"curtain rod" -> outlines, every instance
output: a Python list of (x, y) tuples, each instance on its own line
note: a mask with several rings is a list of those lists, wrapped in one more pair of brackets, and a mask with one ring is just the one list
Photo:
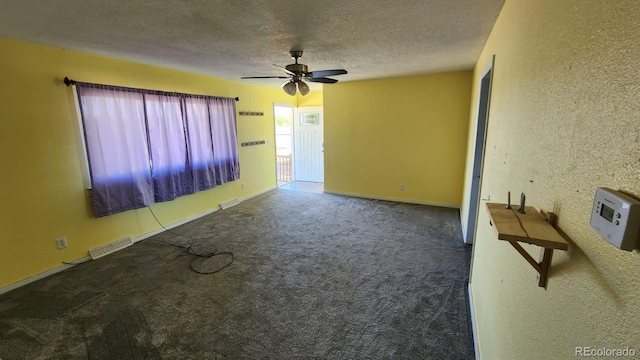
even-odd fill
[[(65, 76), (64, 80), (63, 80), (65, 85), (68, 86), (76, 85), (77, 82), (75, 80), (69, 79), (69, 78)], [(129, 88), (130, 89), (143, 90), (148, 91), (147, 89)], [(241, 100), (238, 97), (233, 98), (237, 101)], [(126, 88), (124, 87), (118, 86), (118, 87), (122, 88)], [(209, 96), (208, 94), (207, 96)]]

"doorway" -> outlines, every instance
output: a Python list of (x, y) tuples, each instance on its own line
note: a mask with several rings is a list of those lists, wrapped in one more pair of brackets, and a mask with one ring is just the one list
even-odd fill
[[(274, 104), (275, 137), (276, 157), (276, 167), (277, 185), (281, 186), (295, 181), (320, 183), (324, 183), (323, 114), (323, 107), (301, 107), (295, 108), (289, 105), (282, 105)], [(307, 186), (315, 186), (310, 184)]]
[(472, 244), (475, 237), (478, 213), (480, 202), (480, 195), (486, 140), (487, 128), (492, 80), (493, 62), (493, 58), (488, 68), (484, 71), (480, 81), (479, 100), (478, 105), (477, 122), (472, 169), (471, 174), (472, 178), (471, 181), (469, 202), (468, 209), (468, 217), (466, 225), (466, 233), (463, 240), (467, 244)]
[(276, 173), (278, 186), (288, 183), (294, 180), (293, 175), (293, 133), (294, 107), (287, 105), (274, 105), (275, 136), (276, 158)]

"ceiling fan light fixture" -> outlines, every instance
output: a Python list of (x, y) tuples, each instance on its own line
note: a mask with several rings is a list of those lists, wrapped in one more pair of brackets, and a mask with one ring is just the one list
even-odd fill
[(303, 95), (303, 96), (308, 94), (310, 90), (309, 86), (305, 83), (305, 82), (301, 81), (297, 83), (298, 85), (298, 89), (301, 95)]
[(290, 81), (283, 85), (283, 90), (288, 94), (292, 96), (294, 96), (296, 92), (296, 85), (294, 81)]
[(298, 60), (302, 55), (302, 50), (293, 50), (289, 53), (295, 61), (295, 63), (284, 66), (274, 65), (284, 71), (288, 76), (257, 76), (241, 77), (241, 79), (290, 79), (283, 84), (281, 86), (285, 92), (291, 96), (295, 96), (297, 92), (304, 96), (310, 92), (309, 85), (304, 81), (328, 84), (332, 84), (339, 81), (326, 76), (330, 76), (347, 74), (346, 69), (319, 70), (311, 72), (308, 69), (307, 65), (299, 63)]

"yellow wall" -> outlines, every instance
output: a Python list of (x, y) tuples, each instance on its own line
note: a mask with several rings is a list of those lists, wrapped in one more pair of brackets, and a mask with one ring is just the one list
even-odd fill
[[(560, 228), (573, 240), (568, 251), (555, 251), (547, 290), (537, 287), (535, 270), (507, 243), (497, 240), (482, 203), (480, 211), (474, 253), (471, 285), (481, 359), (574, 359), (575, 346), (599, 348), (634, 348), (640, 357), (640, 251), (628, 252), (614, 248), (592, 230), (589, 224), (591, 207), (596, 187), (606, 186), (640, 196), (640, 41), (640, 2), (632, 0), (603, 1), (597, 0), (563, 1), (552, 0), (524, 1), (507, 0), (476, 67), (470, 129), (474, 129), (478, 78), (494, 53), (496, 56), (483, 181), (481, 195), (505, 203), (508, 189), (514, 194), (527, 193), (527, 203), (537, 208), (557, 212)], [(537, 260), (539, 249), (532, 246), (526, 248)]]
[[(335, 193), (453, 206), (460, 206), (462, 194), (472, 76), (471, 71), (409, 77), (340, 83), (324, 86), (325, 146), (325, 191)], [(399, 190), (401, 184), (405, 185), (405, 191)]]
[[(273, 102), (295, 105), (295, 99), (281, 90), (245, 84), (177, 71), (0, 38), (2, 79), (0, 90), (0, 161), (2, 172), (0, 183), (2, 189), (0, 213), (0, 288), (61, 265), (63, 261), (70, 261), (87, 256), (89, 249), (128, 236), (134, 238), (160, 228), (146, 208), (97, 219), (91, 218), (90, 201), (84, 193), (82, 152), (78, 144), (78, 125), (72, 98), (72, 90), (62, 83), (63, 76), (82, 81), (161, 90), (241, 98), (236, 107), (240, 111), (263, 111), (264, 117), (238, 116), (238, 142), (257, 140), (274, 141)], [(243, 198), (276, 186), (274, 146), (240, 147), (241, 179), (213, 189), (152, 206), (163, 224), (170, 224), (213, 209), (221, 202), (234, 198)], [(67, 249), (57, 251), (55, 239), (66, 236), (69, 244)], [(243, 191), (241, 183), (247, 184)]]
[(323, 106), (323, 90), (316, 90), (308, 93), (307, 95), (303, 96), (298, 93), (296, 94), (297, 98), (297, 106), (301, 107), (306, 106)]

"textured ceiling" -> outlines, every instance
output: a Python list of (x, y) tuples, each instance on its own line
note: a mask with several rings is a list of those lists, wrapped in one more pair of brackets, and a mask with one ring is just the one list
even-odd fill
[(357, 0), (353, 1), (263, 0), (231, 1), (209, 0), (35, 0), (0, 0), (0, 36), (209, 75), (221, 78), (278, 87), (283, 80), (240, 80), (240, 76), (282, 75), (281, 71), (271, 64), (285, 65), (292, 62), (288, 54), (291, 49), (305, 50), (301, 62), (307, 64), (310, 71), (339, 68), (347, 69), (349, 74), (335, 77), (341, 81), (380, 78), (469, 69), (473, 67), (502, 7), (504, 0)]

